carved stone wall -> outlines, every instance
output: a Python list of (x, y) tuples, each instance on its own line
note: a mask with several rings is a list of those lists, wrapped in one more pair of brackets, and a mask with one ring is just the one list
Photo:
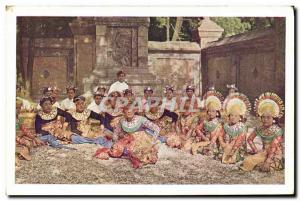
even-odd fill
[(137, 94), (142, 94), (144, 87), (148, 86), (157, 87), (158, 89), (162, 88), (162, 81), (152, 73), (149, 71), (148, 60), (148, 36), (149, 18), (145, 17), (94, 17), (95, 31), (95, 65), (92, 73), (84, 79), (84, 91), (92, 90), (90, 89), (96, 85), (101, 85), (108, 86), (117, 80), (116, 73), (121, 69), (125, 71), (127, 83), (134, 89)]

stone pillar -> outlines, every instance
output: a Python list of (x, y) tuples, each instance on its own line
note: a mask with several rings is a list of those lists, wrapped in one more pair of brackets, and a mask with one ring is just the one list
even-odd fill
[(97, 75), (101, 78), (103, 78), (107, 76), (107, 72), (105, 68), (106, 67), (108, 50), (107, 45), (106, 33), (107, 27), (106, 25), (97, 25), (96, 28), (96, 64), (94, 72)]
[(209, 19), (209, 17), (204, 17), (204, 18), (201, 22), (200, 26), (198, 28), (198, 32), (200, 40), (200, 45), (201, 49), (205, 48), (208, 44), (209, 42), (216, 41), (221, 37), (223, 32), (224, 32), (224, 29), (222, 28), (214, 22)]
[(147, 66), (148, 64), (148, 32), (149, 24), (145, 24), (145, 25), (139, 27), (138, 30), (138, 66)]
[(74, 76), (74, 84), (82, 91), (84, 91), (84, 78), (89, 75), (92, 71), (94, 67), (95, 63), (95, 26), (93, 22), (93, 18), (87, 17), (84, 18), (78, 17), (71, 23), (69, 25), (72, 31), (74, 38), (74, 70), (73, 68)]

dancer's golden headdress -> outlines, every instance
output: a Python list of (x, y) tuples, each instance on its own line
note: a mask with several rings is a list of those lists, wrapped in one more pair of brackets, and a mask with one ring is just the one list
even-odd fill
[(249, 114), (249, 113), (251, 109), (251, 105), (247, 96), (241, 93), (233, 93), (226, 98), (223, 104), (223, 109), (227, 115), (233, 114), (237, 114), (242, 116), (244, 117)]
[(204, 105), (207, 110), (210, 109), (212, 109), (220, 111), (222, 108), (222, 102), (224, 99), (224, 98), (221, 93), (215, 90), (213, 86), (212, 88), (208, 89), (210, 90), (206, 92), (203, 97)]
[(283, 102), (280, 97), (276, 94), (271, 92), (267, 92), (262, 94), (261, 94), (258, 99), (255, 100), (254, 109), (258, 117), (259, 116), (266, 115), (270, 115), (273, 117), (281, 118), (283, 116), (284, 106)]

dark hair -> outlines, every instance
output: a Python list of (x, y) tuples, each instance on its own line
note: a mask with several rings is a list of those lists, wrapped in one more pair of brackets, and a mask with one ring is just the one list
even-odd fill
[(48, 96), (44, 97), (43, 97), (40, 99), (40, 103), (39, 103), (41, 107), (46, 101), (50, 101), (51, 104), (53, 104), (52, 98)]
[(113, 93), (114, 95), (116, 92), (118, 97), (122, 97), (122, 94), (118, 91), (114, 91), (110, 93), (109, 96), (109, 97), (113, 97)]
[(44, 95), (48, 92), (53, 91), (53, 88), (49, 87), (44, 87), (43, 89), (43, 93)]
[(221, 114), (219, 110), (217, 110), (217, 117), (220, 118), (221, 118)]
[(247, 118), (242, 116), (243, 115), (240, 115), (241, 121), (241, 122), (245, 123), (247, 120)]
[(120, 70), (122, 71), (118, 71), (117, 74), (118, 78), (121, 74), (124, 74), (125, 77), (125, 75), (124, 71)]
[(80, 96), (76, 96), (73, 101), (75, 103), (80, 100), (85, 101), (85, 97), (78, 95)]
[(75, 91), (74, 92), (75, 94), (76, 90), (75, 88), (67, 88), (66, 91), (69, 92), (71, 90)]
[(274, 124), (279, 125), (279, 118), (277, 117), (273, 117), (274, 122), (275, 120)]
[(152, 88), (149, 86), (145, 88), (144, 89), (144, 93), (147, 91), (151, 91), (153, 93), (154, 92)]
[(123, 94), (125, 95), (129, 94), (133, 94), (132, 90), (131, 89), (128, 89), (124, 90)]
[(189, 91), (195, 92), (195, 89), (189, 88), (188, 88), (184, 91), (188, 92)]
[[(221, 114), (219, 110), (216, 110), (217, 114), (216, 117), (219, 118), (221, 117)], [(206, 113), (208, 114), (208, 109)]]

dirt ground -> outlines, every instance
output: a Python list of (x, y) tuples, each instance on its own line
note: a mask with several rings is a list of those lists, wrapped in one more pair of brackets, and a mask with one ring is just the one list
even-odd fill
[(284, 171), (270, 173), (266, 173), (255, 171), (246, 173), (238, 169), (238, 165), (226, 165), (206, 156), (189, 154), (177, 149), (170, 148), (163, 144), (160, 145), (158, 162), (154, 165), (149, 165), (145, 166), (140, 169), (133, 169), (130, 162), (124, 159), (116, 159), (102, 160), (91, 158), (97, 149), (97, 145), (85, 144), (81, 145), (67, 145), (78, 150), (57, 149), (45, 146), (32, 150), (33, 157), (32, 161), (22, 161), (21, 166), (16, 169), (16, 183), (19, 184), (284, 184)]

